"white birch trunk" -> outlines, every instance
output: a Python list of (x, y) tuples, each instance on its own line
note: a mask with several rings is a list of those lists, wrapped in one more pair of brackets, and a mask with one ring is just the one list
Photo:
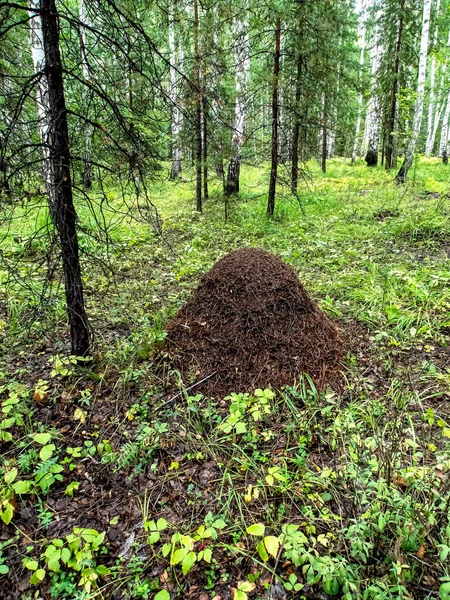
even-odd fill
[(423, 114), (427, 60), (431, 9), (432, 0), (424, 0), (421, 37), (419, 57), (419, 65), (417, 85), (417, 94), (414, 109), (414, 114), (411, 134), (403, 163), (395, 179), (401, 183), (405, 182), (409, 169), (412, 164), (420, 132)]
[(168, 16), (169, 22), (169, 41), (170, 63), (169, 72), (170, 70), (170, 86), (169, 95), (171, 106), (171, 123), (172, 145), (172, 163), (170, 179), (174, 180), (178, 178), (181, 173), (181, 160), (182, 156), (180, 143), (181, 123), (181, 112), (178, 105), (179, 98), (178, 97), (177, 66), (174, 20), (174, 4), (173, 0), (169, 0), (169, 12)]
[[(362, 78), (365, 54), (365, 35), (366, 11), (365, 0), (363, 0), (361, 4), (361, 10), (358, 22), (358, 42), (360, 47), (359, 70), (359, 76), (360, 84), (362, 84)], [(363, 95), (362, 88), (358, 98), (358, 107), (357, 118), (354, 142), (351, 159), (351, 163), (354, 164), (357, 157), (358, 146), (360, 145), (360, 139), (359, 141), (362, 117)]]
[[(428, 112), (427, 131), (427, 136), (425, 150), (425, 154), (428, 158), (432, 152), (434, 144), (433, 131), (434, 127), (433, 126), (434, 120), (437, 116), (437, 109), (435, 101), (435, 86), (436, 64), (436, 59), (434, 53), (431, 61), (430, 84), (430, 88)], [(438, 39), (438, 24), (436, 23), (433, 39), (433, 43), (435, 47)], [(436, 9), (436, 18), (439, 18), (440, 0), (437, 0)]]
[(327, 129), (327, 158), (332, 159), (335, 153), (336, 129), (337, 125), (338, 113), (337, 103), (339, 98), (340, 84), (340, 65), (339, 65), (337, 77), (336, 87), (336, 91), (334, 97), (334, 106), (332, 112), (332, 117), (331, 122)]
[[(448, 61), (445, 61), (442, 67), (439, 87), (437, 96), (436, 107), (436, 112), (434, 118), (432, 132), (431, 134), (430, 147), (431, 148), (430, 155), (434, 149), (437, 133), (446, 104), (446, 100), (444, 92), (444, 87), (446, 72), (448, 64)], [(447, 42), (447, 52), (450, 47), (450, 31)]]
[[(378, 156), (378, 150), (380, 131), (380, 108), (379, 99), (376, 90), (377, 73), (380, 65), (381, 46), (380, 39), (380, 31), (377, 23), (374, 30), (370, 52), (371, 75), (372, 87), (371, 94), (367, 106), (365, 125), (362, 147), (362, 155), (371, 152), (374, 156)], [(381, 15), (381, 11), (377, 11), (377, 22), (379, 22)]]
[(246, 112), (246, 99), (250, 67), (249, 35), (248, 14), (248, 6), (246, 2), (244, 15), (240, 18), (236, 17), (233, 23), (235, 82), (236, 82), (236, 89), (235, 115), (227, 180), (226, 191), (227, 195), (231, 195), (239, 191), (239, 178), (241, 158), (241, 151), (244, 139), (244, 127)]
[(45, 62), (44, 44), (43, 37), (41, 17), (35, 11), (40, 9), (40, 0), (29, 0), (28, 5), (30, 18), (31, 52), (34, 69), (34, 71), (37, 76), (36, 89), (36, 96), (38, 120), (42, 147), (43, 163), (43, 177), (45, 186), (45, 190), (48, 195), (50, 210), (54, 205), (54, 191), (52, 182), (51, 167), (49, 156), (49, 108), (48, 85), (46, 76), (44, 72)]
[(446, 107), (443, 119), (440, 142), (439, 152), (439, 156), (443, 156), (446, 151), (448, 156), (449, 125), (450, 111), (450, 94), (449, 92), (446, 103)]

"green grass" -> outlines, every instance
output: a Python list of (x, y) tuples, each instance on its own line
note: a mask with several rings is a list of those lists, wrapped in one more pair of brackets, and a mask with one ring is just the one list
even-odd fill
[[(97, 239), (98, 217), (80, 196), (77, 200), (87, 307), (96, 333), (96, 361), (84, 368), (61, 359), (49, 363), (53, 354), (64, 355), (67, 334), (59, 269), (54, 275), (51, 299), (44, 304), (39, 297), (44, 288), (48, 235), (34, 239), (35, 230), (46, 231), (47, 212), (26, 204), (16, 207), (11, 227), (2, 226), (3, 252), (11, 271), (0, 269), (0, 306), (8, 306), (8, 315), (0, 314), (2, 431), (5, 439), (0, 478), (2, 511), (15, 495), (41, 522), (31, 544), (16, 536), (16, 513), (7, 528), (9, 538), (0, 547), (0, 562), (15, 573), (35, 559), (51, 592), (37, 583), (22, 598), (31, 598), (37, 589), (58, 598), (108, 597), (122, 589), (123, 597), (148, 598), (168, 588), (174, 598), (185, 598), (194, 584), (203, 593), (223, 597), (231, 585), (237, 598), (262, 598), (267, 588), (283, 587), (290, 598), (317, 598), (321, 594), (347, 599), (450, 598), (447, 557), (450, 552), (449, 506), (450, 434), (448, 341), (450, 324), (450, 238), (448, 169), (436, 160), (421, 158), (412, 170), (409, 185), (399, 188), (382, 168), (368, 169), (363, 160), (352, 166), (342, 159), (330, 160), (324, 176), (314, 161), (307, 165), (308, 181), (299, 186), (298, 200), (280, 185), (274, 220), (265, 218), (268, 167), (243, 167), (240, 198), (232, 199), (227, 222), (219, 182), (212, 179), (203, 215), (196, 214), (191, 172), (183, 182), (152, 181), (148, 191), (162, 218), (162, 236), (138, 217), (136, 206), (126, 218), (120, 214), (132, 200), (111, 186), (103, 216), (111, 228), (109, 252)], [(255, 395), (213, 400), (181, 393), (174, 402), (163, 393), (167, 381), (176, 382), (178, 374), (157, 370), (153, 354), (164, 338), (164, 325), (191, 293), (201, 275), (226, 253), (241, 246), (256, 246), (272, 251), (294, 266), (309, 292), (349, 336), (345, 389), (318, 394), (305, 376), (293, 389)], [(119, 556), (120, 548), (111, 541), (94, 548), (84, 539), (59, 571), (51, 570), (49, 525), (56, 499), (67, 498), (80, 516), (74, 527), (89, 527), (78, 504), (84, 497), (100, 496), (118, 479), (116, 517), (99, 510), (97, 528), (108, 532), (118, 525), (123, 547), (130, 527), (135, 537), (126, 559)], [(67, 548), (74, 523), (62, 516), (58, 539)], [(49, 432), (55, 447), (42, 454), (34, 433)], [(63, 481), (47, 479), (48, 487), (38, 487), (42, 472), (61, 473)], [(51, 425), (41, 417), (41, 404), (56, 412)], [(82, 577), (79, 565), (91, 570)]]

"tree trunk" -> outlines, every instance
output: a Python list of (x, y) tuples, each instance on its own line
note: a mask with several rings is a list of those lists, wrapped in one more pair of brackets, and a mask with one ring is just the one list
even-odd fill
[(6, 135), (2, 135), (1, 129), (0, 132), (0, 197), (3, 191), (8, 196), (11, 192), (8, 176), (8, 171), (6, 155), (7, 146)]
[(363, 0), (361, 4), (361, 13), (358, 20), (358, 42), (360, 47), (359, 70), (359, 81), (361, 88), (358, 98), (358, 110), (354, 141), (351, 158), (351, 164), (355, 163), (357, 156), (358, 150), (362, 116), (363, 96), (363, 75), (365, 52), (365, 41), (366, 29), (365, 25), (366, 21), (366, 1)]
[(194, 0), (194, 55), (195, 53), (194, 77), (196, 100), (196, 116), (195, 120), (196, 136), (196, 208), (198, 212), (202, 213), (202, 159), (203, 155), (202, 144), (202, 91), (200, 77), (200, 65), (199, 42), (199, 15), (198, 0)]
[(180, 144), (181, 122), (181, 112), (178, 106), (178, 91), (176, 67), (177, 67), (175, 38), (174, 21), (174, 0), (169, 0), (168, 14), (169, 24), (169, 46), (170, 64), (169, 68), (170, 74), (170, 90), (169, 95), (171, 107), (172, 161), (170, 176), (170, 180), (176, 180), (180, 175), (182, 170), (181, 163), (181, 148)]
[[(435, 88), (436, 62), (435, 56), (433, 53), (431, 60), (430, 85), (427, 128), (427, 136), (425, 148), (425, 154), (428, 158), (431, 154), (434, 146), (433, 132), (434, 126), (433, 128), (434, 119), (437, 117)], [(438, 22), (436, 22), (433, 39), (433, 46), (436, 47), (438, 38)], [(437, 0), (436, 5), (436, 21), (439, 18), (440, 0)]]
[(281, 32), (281, 20), (278, 16), (276, 21), (275, 42), (274, 71), (272, 98), (272, 129), (271, 152), (271, 167), (268, 198), (267, 213), (268, 217), (273, 217), (274, 213), (277, 175), (278, 159), (278, 94), (279, 80), (280, 58)]
[(411, 135), (402, 166), (396, 176), (396, 183), (405, 183), (408, 172), (412, 164), (416, 147), (420, 132), (423, 113), (427, 58), (431, 7), (431, 0), (424, 0), (421, 40), (419, 58), (419, 67), (417, 87), (417, 94), (414, 109), (414, 115)]
[[(208, 185), (208, 165), (207, 161), (208, 157), (208, 150), (207, 146), (208, 140), (208, 125), (207, 120), (208, 116), (207, 109), (207, 104), (206, 99), (204, 94), (202, 100), (202, 122), (203, 126), (202, 131), (203, 167), (203, 178), (204, 200), (206, 200), (209, 198)], [(204, 81), (204, 91), (206, 87), (206, 85)]]
[(394, 66), (392, 87), (391, 94), (390, 110), (387, 125), (387, 138), (385, 162), (385, 168), (388, 170), (392, 168), (396, 168), (396, 151), (395, 153), (396, 138), (394, 133), (396, 125), (397, 103), (397, 96), (399, 80), (400, 64), (400, 54), (402, 45), (404, 0), (402, 0), (400, 7), (401, 12), (399, 20), (395, 59)]
[[(445, 61), (442, 67), (441, 78), (438, 93), (438, 97), (437, 104), (438, 108), (435, 114), (432, 134), (432, 138), (430, 142), (431, 153), (435, 145), (435, 142), (439, 125), (441, 121), (441, 117), (446, 109), (447, 104), (444, 92), (445, 88), (444, 84), (446, 77), (445, 77), (448, 64), (448, 61)], [(450, 31), (449, 33), (447, 43), (447, 50), (450, 49)], [(442, 153), (442, 148), (440, 144), (439, 151), (439, 155), (443, 154)], [(444, 118), (442, 127), (446, 122)]]
[(31, 51), (35, 74), (38, 76), (36, 87), (37, 114), (42, 147), (43, 163), (43, 177), (45, 190), (47, 194), (50, 212), (51, 216), (54, 222), (54, 190), (52, 185), (51, 164), (49, 157), (49, 104), (47, 79), (43, 72), (45, 64), (45, 58), (43, 34), (42, 29), (42, 20), (38, 13), (41, 4), (39, 0), (29, 0), (30, 29), (31, 37)]
[(440, 143), (439, 154), (443, 159), (444, 164), (448, 164), (448, 151), (449, 129), (450, 107), (450, 94), (449, 92), (446, 103), (446, 107), (444, 115), (443, 120)]
[(291, 190), (294, 195), (297, 193), (298, 181), (298, 153), (299, 139), (300, 123), (299, 114), (301, 95), (302, 64), (303, 60), (303, 56), (299, 54), (297, 62), (297, 72), (295, 90), (295, 97), (294, 120), (292, 138), (292, 157), (291, 180)]
[(326, 173), (327, 148), (327, 102), (326, 93), (323, 96), (323, 105), (322, 126), (322, 130), (321, 153), (321, 169), (323, 173)]
[(246, 113), (246, 98), (250, 65), (249, 38), (248, 25), (247, 4), (245, 10), (245, 17), (241, 20), (235, 17), (234, 24), (234, 63), (236, 87), (235, 115), (226, 185), (224, 190), (227, 197), (239, 193), (239, 182), (241, 159), (241, 152), (244, 139), (244, 128)]
[[(91, 124), (87, 123), (85, 125), (85, 137), (83, 162), (84, 162), (83, 184), (86, 189), (91, 189), (93, 180), (92, 157), (92, 153), (93, 129)], [(86, 82), (90, 82), (90, 74), (88, 58), (87, 35), (86, 29), (87, 17), (85, 10), (85, 0), (79, 0), (80, 26), (81, 48), (81, 54), (83, 78)], [(86, 107), (89, 103), (90, 90), (87, 86), (84, 92)]]
[(72, 191), (69, 140), (62, 68), (59, 47), (59, 30), (58, 15), (54, 0), (40, 0), (43, 45), (45, 61), (45, 74), (47, 83), (48, 99), (48, 157), (51, 167), (51, 188), (53, 192), (53, 210), (56, 229), (60, 239), (63, 266), (67, 309), (70, 327), (72, 354), (82, 357), (88, 353), (90, 345), (88, 319), (85, 311), (76, 226), (77, 216), (73, 202)]
[[(379, 25), (375, 25), (370, 52), (371, 74), (371, 81), (372, 83), (370, 97), (367, 106), (365, 126), (362, 149), (362, 153), (366, 155), (366, 161), (369, 166), (376, 166), (378, 159), (378, 151), (380, 131), (380, 112), (379, 101), (376, 84), (381, 52), (380, 41), (380, 32)], [(376, 16), (378, 22), (381, 17), (381, 12), (379, 9)]]

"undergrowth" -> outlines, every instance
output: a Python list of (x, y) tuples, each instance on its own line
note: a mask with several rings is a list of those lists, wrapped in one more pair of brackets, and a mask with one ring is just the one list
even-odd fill
[[(330, 596), (347, 599), (450, 598), (449, 470), (450, 466), (450, 369), (447, 346), (450, 326), (448, 169), (433, 160), (421, 160), (407, 188), (395, 187), (390, 173), (337, 159), (329, 163), (326, 177), (311, 163), (311, 182), (302, 186), (297, 200), (281, 189), (274, 221), (265, 219), (265, 169), (245, 167), (240, 197), (231, 202), (228, 221), (223, 220), (224, 200), (215, 181), (203, 216), (195, 214), (190, 183), (153, 182), (151, 194), (162, 215), (162, 239), (147, 225), (133, 221), (114, 224), (113, 243), (107, 256), (92, 235), (81, 234), (88, 309), (96, 332), (95, 355), (90, 363), (67, 355), (63, 301), (58, 269), (53, 274), (52, 294), (43, 302), (47, 272), (44, 260), (52, 237), (34, 237), (35, 230), (48, 226), (45, 210), (30, 220), (26, 206), (18, 206), (13, 228), (3, 232), (3, 252), (8, 261), (0, 272), (1, 415), (0, 520), (0, 574), (17, 598), (76, 598), (235, 598), (292, 597), (309, 599)], [(222, 255), (241, 246), (258, 246), (272, 251), (294, 266), (302, 282), (327, 314), (337, 322), (349, 340), (343, 387), (318, 393), (305, 374), (289, 389), (237, 390), (228, 398), (204, 398), (160, 361), (165, 324), (187, 298), (200, 276)], [(81, 209), (80, 222), (92, 229), (96, 223)], [(15, 263), (20, 277), (12, 277), (6, 266)], [(101, 256), (103, 262), (91, 262), (91, 255)]]

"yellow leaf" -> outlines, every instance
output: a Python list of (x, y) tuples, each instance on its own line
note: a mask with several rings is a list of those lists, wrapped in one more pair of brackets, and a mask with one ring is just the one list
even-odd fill
[(80, 408), (76, 408), (74, 412), (73, 417), (74, 420), (79, 421), (83, 424), (86, 422), (86, 418), (87, 412)]
[(247, 493), (244, 495), (244, 499), (246, 503), (250, 503), (252, 499), (252, 487), (250, 484), (247, 489)]
[(238, 590), (240, 590), (244, 592), (250, 592), (254, 590), (256, 586), (255, 584), (248, 581), (238, 582)]
[(267, 551), (267, 552), (275, 558), (277, 557), (277, 555), (279, 547), (279, 541), (277, 537), (273, 536), (268, 536), (264, 537), (264, 544)]

